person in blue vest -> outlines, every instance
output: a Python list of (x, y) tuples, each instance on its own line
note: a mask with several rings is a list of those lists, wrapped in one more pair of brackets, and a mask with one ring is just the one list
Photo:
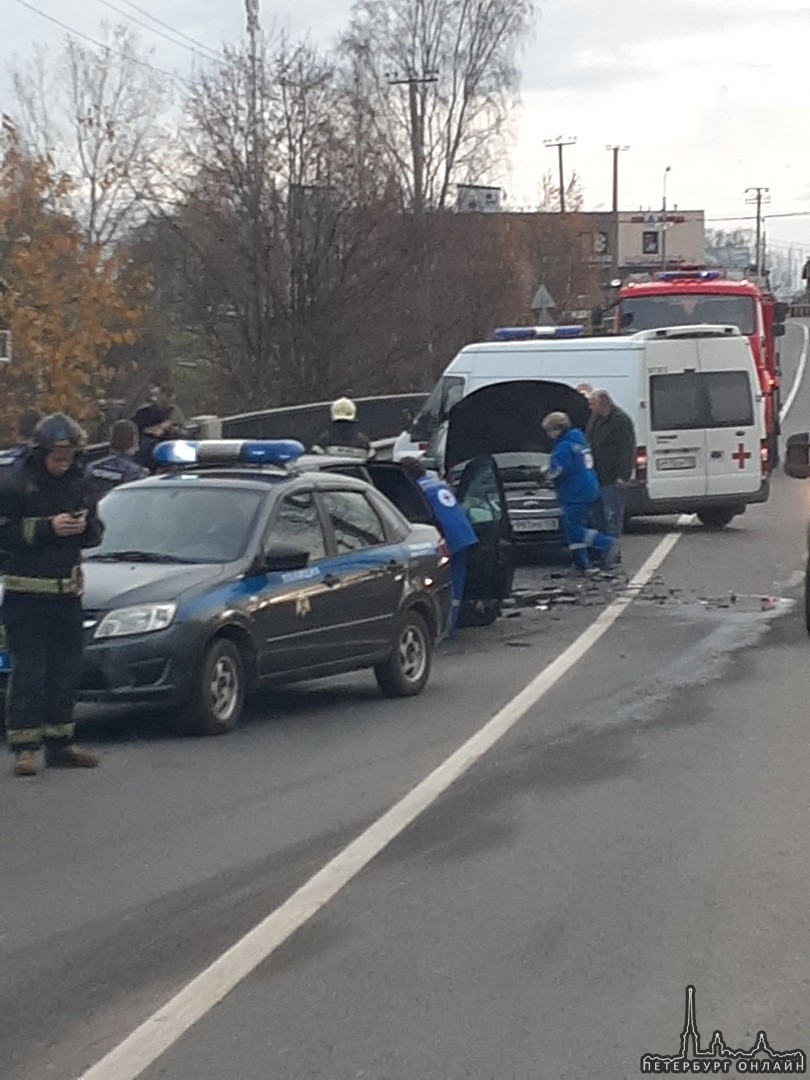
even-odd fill
[(602, 568), (608, 570), (614, 565), (618, 552), (618, 542), (612, 537), (589, 526), (589, 516), (592, 504), (599, 498), (599, 486), (591, 451), (583, 432), (574, 426), (569, 416), (563, 412), (551, 412), (542, 421), (542, 430), (554, 442), (547, 475), (554, 484), (561, 510), (563, 531), (576, 568), (586, 574), (592, 570), (589, 554), (590, 548), (603, 555)]
[(402, 458), (400, 463), (405, 472), (415, 481), (427, 499), (437, 527), (442, 534), (451, 557), (452, 607), (450, 634), (455, 634), (466, 584), (468, 556), (471, 549), (479, 542), (465, 511), (459, 504), (451, 488), (434, 474), (429, 474), (421, 461), (414, 457)]

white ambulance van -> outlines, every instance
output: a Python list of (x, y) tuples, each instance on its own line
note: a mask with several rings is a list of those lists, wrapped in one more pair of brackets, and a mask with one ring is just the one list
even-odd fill
[[(581, 395), (571, 395), (581, 385), (605, 389), (634, 422), (637, 442), (634, 476), (626, 499), (628, 516), (695, 512), (706, 527), (721, 528), (750, 503), (766, 501), (769, 493), (763, 402), (749, 342), (736, 327), (706, 326), (659, 328), (630, 336), (589, 338), (574, 335), (575, 328), (538, 328), (506, 328), (496, 332), (494, 341), (465, 346), (443, 372), (414, 425), (415, 438), (444, 429), (443, 440), (475, 447), (482, 453), (520, 451), (530, 429), (534, 450), (542, 414), (559, 409), (576, 414), (575, 423), (585, 423)], [(476, 413), (482, 419), (480, 440), (474, 430), (453, 433), (453, 407), (463, 400), (465, 405), (455, 415), (474, 425)], [(478, 395), (481, 407), (475, 410), (471, 395)], [(525, 385), (525, 392), (512, 385), (517, 382)]]

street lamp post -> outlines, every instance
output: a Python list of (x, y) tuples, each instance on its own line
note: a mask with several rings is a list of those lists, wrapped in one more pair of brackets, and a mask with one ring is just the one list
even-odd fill
[(667, 204), (667, 178), (671, 170), (671, 166), (666, 166), (663, 176), (661, 236), (662, 235), (661, 245), (662, 263), (662, 270), (666, 270), (667, 258), (667, 222), (666, 218)]

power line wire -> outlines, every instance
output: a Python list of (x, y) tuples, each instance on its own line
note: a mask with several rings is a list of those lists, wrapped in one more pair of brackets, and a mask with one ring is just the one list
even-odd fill
[(174, 45), (182, 48), (205, 59), (211, 59), (216, 58), (216, 54), (209, 50), (207, 54), (194, 47), (172, 37), (162, 31), (151, 26), (147, 23), (124, 11), (109, 0), (97, 0), (102, 4), (122, 17), (131, 21), (149, 32), (157, 35)]
[(26, 0), (17, 0), (17, 3), (58, 26), (69, 34), (82, 38), (101, 49), (112, 53), (126, 60), (172, 79), (187, 83), (182, 77), (146, 62), (103, 43), (92, 37), (66, 24), (31, 4)]
[(213, 57), (218, 58), (218, 53), (207, 46), (199, 40), (172, 26), (153, 15), (130, 0), (120, 0), (128, 7), (132, 8), (152, 21), (170, 31), (178, 36), (183, 38), (205, 51), (209, 52)]

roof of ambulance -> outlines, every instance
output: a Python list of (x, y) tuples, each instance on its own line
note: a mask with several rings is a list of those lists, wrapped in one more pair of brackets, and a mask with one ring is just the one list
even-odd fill
[(459, 354), (500, 352), (507, 353), (566, 352), (577, 353), (593, 351), (598, 352), (624, 352), (630, 349), (643, 351), (646, 341), (635, 340), (630, 336), (616, 336), (570, 338), (566, 339), (542, 338), (518, 341), (495, 341), (474, 343), (464, 346)]

